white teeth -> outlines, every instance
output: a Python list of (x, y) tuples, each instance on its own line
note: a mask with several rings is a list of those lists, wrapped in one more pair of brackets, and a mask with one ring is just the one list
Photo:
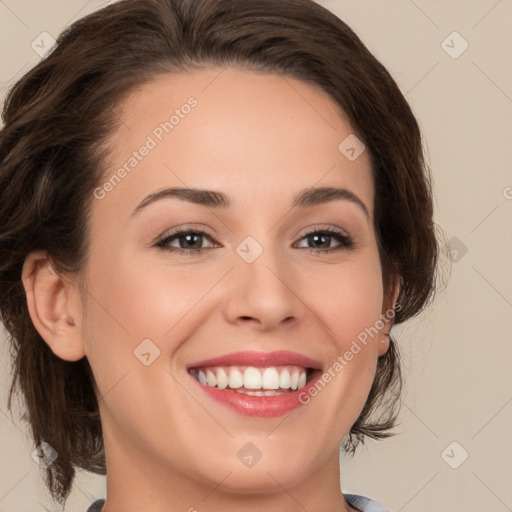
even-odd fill
[(217, 384), (217, 379), (215, 375), (211, 370), (207, 370), (206, 376), (207, 384), (210, 386), (216, 386)]
[(291, 389), (296, 390), (298, 386), (299, 373), (298, 371), (294, 371), (291, 375), (290, 381), (290, 385)]
[(301, 388), (307, 383), (307, 373), (305, 368), (293, 365), (262, 368), (248, 366), (206, 367), (196, 370), (190, 372), (197, 378), (201, 384), (222, 389), (228, 388), (251, 395), (258, 396), (272, 396)]
[(281, 373), (279, 379), (280, 387), (284, 389), (289, 389), (290, 387), (290, 374), (288, 370), (289, 369), (284, 369)]
[(256, 390), (258, 391), (251, 390), (253, 391), (247, 390), (237, 389), (236, 392), (247, 395), (252, 396), (275, 396), (288, 393), (287, 391), (283, 390)]
[(279, 374), (275, 368), (266, 368), (263, 374), (263, 388), (270, 390), (274, 390), (279, 389)]
[(234, 368), (229, 371), (229, 387), (232, 389), (236, 389), (244, 386), (244, 379), (242, 373), (236, 368)]
[(262, 378), (261, 374), (259, 370), (253, 367), (248, 367), (244, 373), (244, 387), (247, 389), (261, 389), (262, 385)]
[(220, 367), (217, 371), (217, 386), (221, 389), (225, 389), (229, 384), (229, 378), (226, 372), (221, 368)]

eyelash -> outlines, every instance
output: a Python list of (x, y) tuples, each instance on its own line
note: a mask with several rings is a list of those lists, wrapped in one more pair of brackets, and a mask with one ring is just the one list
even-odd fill
[[(308, 254), (316, 254), (321, 253), (323, 254), (345, 250), (351, 250), (354, 246), (354, 242), (351, 237), (333, 228), (325, 228), (311, 231), (303, 235), (300, 240), (312, 235), (322, 234), (335, 239), (340, 242), (340, 246), (333, 248), (324, 249), (304, 248), (309, 249)], [(204, 236), (215, 242), (211, 236), (203, 230), (182, 229), (174, 232), (166, 236), (158, 241), (155, 246), (171, 252), (176, 252), (192, 256), (199, 255), (204, 251), (210, 249), (206, 247), (197, 249), (186, 249), (167, 246), (171, 241), (179, 238), (180, 235), (189, 234)]]

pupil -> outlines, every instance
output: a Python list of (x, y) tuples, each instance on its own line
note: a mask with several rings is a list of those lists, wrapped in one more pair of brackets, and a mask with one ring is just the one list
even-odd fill
[(313, 237), (315, 241), (316, 244), (316, 241), (320, 238), (326, 239), (327, 238), (331, 238), (325, 235), (313, 235)]
[[(185, 237), (187, 241), (187, 243), (190, 242), (193, 237), (199, 238), (200, 236), (201, 235), (193, 234), (192, 235), (188, 234), (190, 235), (185, 235)], [(194, 245), (192, 240), (192, 244), (188, 244), (187, 246), (189, 249), (191, 245)], [(200, 243), (199, 246), (201, 245)], [(191, 247), (194, 248), (196, 247)]]

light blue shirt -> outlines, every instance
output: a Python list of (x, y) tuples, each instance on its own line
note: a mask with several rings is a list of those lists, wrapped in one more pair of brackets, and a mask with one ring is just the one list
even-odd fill
[(96, 500), (87, 510), (87, 512), (101, 512), (101, 510), (104, 504), (105, 500), (106, 499), (98, 499), (100, 500)]
[[(390, 510), (377, 502), (367, 497), (361, 495), (351, 494), (344, 494), (345, 499), (348, 504), (362, 512), (391, 512)], [(88, 508), (87, 512), (100, 512), (104, 504), (105, 499), (98, 499)]]

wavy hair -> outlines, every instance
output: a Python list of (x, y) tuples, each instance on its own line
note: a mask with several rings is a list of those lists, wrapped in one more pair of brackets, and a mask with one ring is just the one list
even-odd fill
[[(73, 363), (56, 357), (32, 324), (21, 278), (23, 264), (30, 251), (44, 249), (59, 272), (80, 272), (86, 265), (90, 236), (88, 223), (94, 189), (103, 181), (109, 149), (103, 142), (117, 130), (119, 105), (130, 92), (160, 75), (210, 66), (236, 66), (296, 78), (327, 93), (347, 117), (356, 134), (368, 148), (375, 187), (375, 226), (385, 292), (389, 292), (392, 276), (402, 277), (395, 318), (396, 325), (421, 312), (434, 296), (438, 244), (436, 240), (430, 172), (424, 160), (419, 126), (408, 104), (391, 75), (346, 23), (312, 0), (121, 0), (76, 21), (62, 32), (51, 52), (12, 86), (1, 111), (4, 126), (0, 132), (0, 317), (7, 331), (13, 370), (8, 407), (17, 387), (24, 398), (28, 423), (36, 446), (47, 441), (59, 456), (47, 469), (45, 482), (53, 498), (64, 503), (70, 493), (77, 467), (98, 474), (107, 474), (101, 424), (91, 368), (86, 357)], [(378, 361), (375, 378), (362, 412), (342, 443), (346, 452), (352, 454), (365, 437), (376, 439), (388, 437), (397, 420), (403, 382), (398, 347), (392, 338), (389, 349)]]

